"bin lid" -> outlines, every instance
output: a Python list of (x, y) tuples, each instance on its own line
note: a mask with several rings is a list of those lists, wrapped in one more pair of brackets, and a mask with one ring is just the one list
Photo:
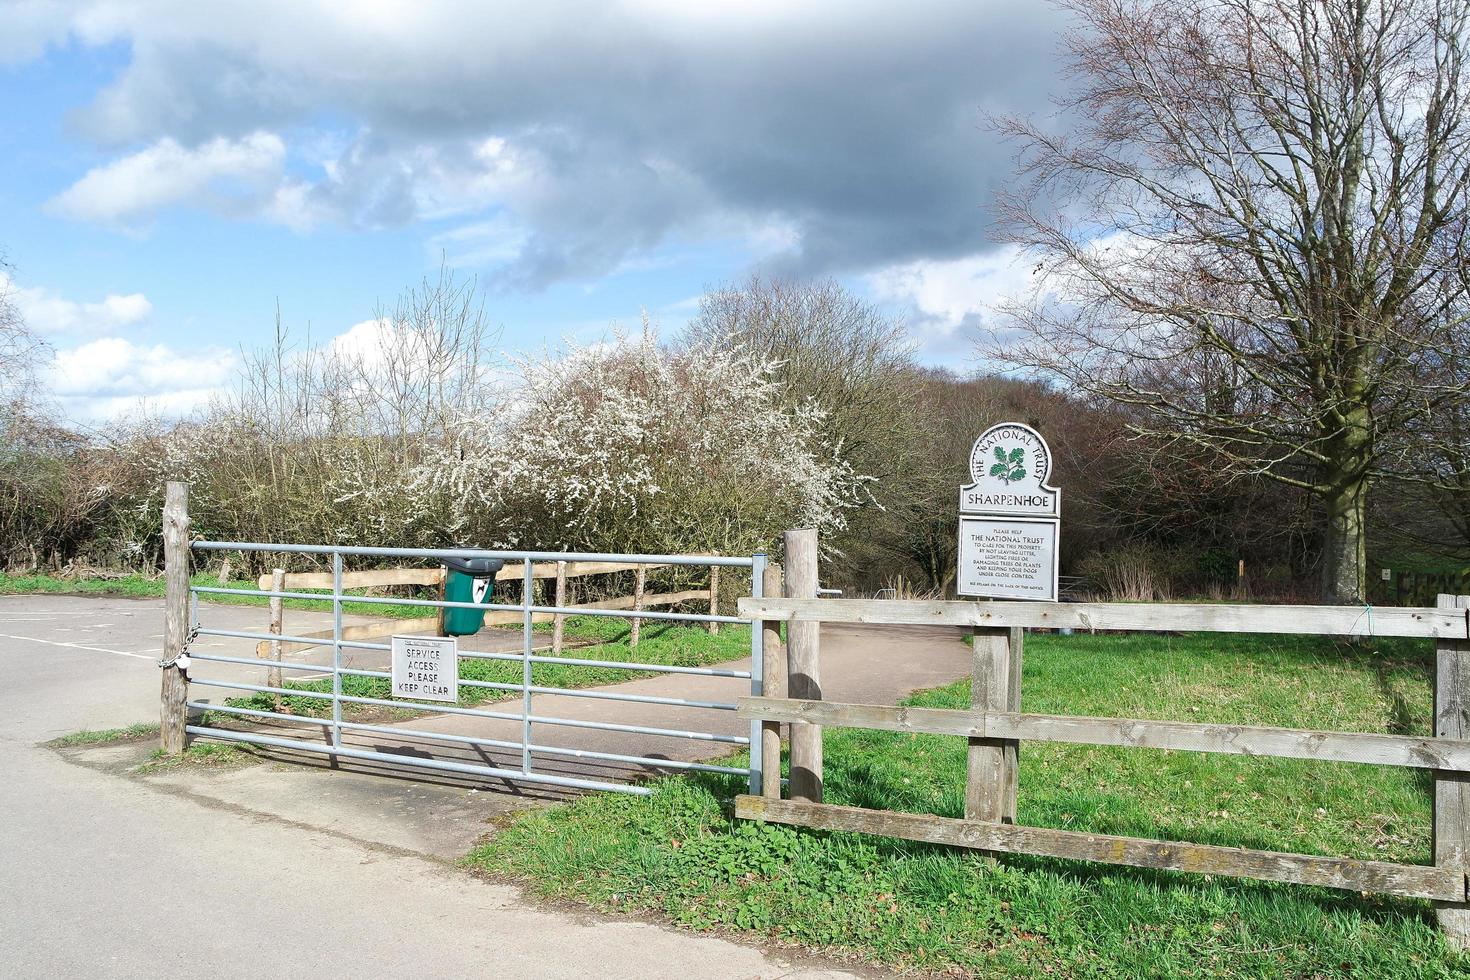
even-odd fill
[(497, 572), (503, 567), (504, 563), (502, 559), (485, 557), (469, 558), (450, 557), (444, 559), (444, 563), (448, 568), (466, 575), (481, 577), (490, 576)]

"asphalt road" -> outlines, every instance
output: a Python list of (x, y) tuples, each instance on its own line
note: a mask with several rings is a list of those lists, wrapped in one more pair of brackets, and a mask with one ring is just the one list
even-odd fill
[[(39, 743), (66, 732), (156, 720), (161, 604), (154, 601), (56, 597), (0, 597), (0, 772), (5, 773), (0, 804), (0, 972), (7, 977), (156, 977), (160, 975), (370, 977), (808, 977), (848, 975), (790, 961), (755, 948), (642, 923), (570, 914), (526, 900), (517, 889), (474, 879), (442, 862), (304, 824), (272, 819), (242, 808), (216, 805), (73, 762)], [(213, 606), (211, 621), (259, 627), (262, 610)], [(250, 641), (220, 641), (221, 647), (249, 655)]]

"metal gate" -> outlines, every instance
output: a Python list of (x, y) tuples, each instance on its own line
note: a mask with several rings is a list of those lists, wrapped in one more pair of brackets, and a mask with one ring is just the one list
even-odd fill
[[(612, 562), (640, 565), (731, 567), (750, 571), (752, 596), (761, 597), (766, 558), (761, 552), (748, 557), (614, 554), (464, 549), (418, 549), (196, 541), (189, 546), (196, 552), (261, 552), (315, 556), (331, 562), (331, 593), (190, 585), (190, 636), (305, 643), (331, 649), (331, 664), (294, 663), (189, 650), (189, 712), (187, 734), (357, 760), (579, 789), (648, 794), (647, 786), (538, 771), (538, 759), (573, 757), (645, 768), (649, 771), (690, 770), (747, 776), (753, 794), (761, 789), (760, 722), (750, 722), (749, 735), (647, 724), (647, 716), (666, 706), (735, 713), (734, 697), (719, 701), (534, 684), (533, 667), (543, 663), (627, 670), (630, 677), (680, 674), (732, 679), (733, 694), (761, 695), (764, 660), (762, 628), (738, 616), (629, 609), (610, 609), (534, 603), (534, 564), (550, 562)], [(391, 651), (391, 644), (344, 637), (343, 605), (347, 603), (520, 613), (521, 641), (519, 652), (458, 651), (459, 660), (484, 659), (520, 662), (522, 669), (518, 683), (459, 679), (460, 687), (491, 689), (518, 698), (518, 709), (429, 703), (344, 693), (344, 677), (391, 678), (390, 672), (344, 665), (344, 650)], [(734, 624), (751, 627), (749, 671), (713, 666), (686, 666), (537, 654), (533, 626), (537, 614), (613, 617), (651, 621)], [(512, 603), (344, 595), (344, 562), (347, 557), (441, 563), (446, 559), (491, 558), (522, 565), (520, 602)], [(331, 637), (220, 628), (205, 621), (199, 597), (211, 595), (301, 600), (331, 606)], [(734, 766), (556, 745), (555, 732), (570, 728), (755, 747), (746, 766)], [(519, 739), (494, 738), (429, 731), (411, 726), (343, 719), (343, 704), (392, 708), (432, 715), (458, 715), (519, 724)], [(346, 745), (343, 733), (373, 733), (459, 745), (519, 752), (519, 765), (484, 765)], [(193, 686), (330, 701), (330, 718), (199, 700), (192, 691)], [(207, 676), (211, 663), (317, 673), (331, 678), (330, 693)], [(627, 719), (615, 721), (562, 717), (533, 712), (532, 698), (540, 694), (595, 699), (626, 705)], [(246, 718), (288, 730), (269, 734), (202, 723), (201, 712)], [(295, 735), (300, 726), (328, 729), (326, 742)]]

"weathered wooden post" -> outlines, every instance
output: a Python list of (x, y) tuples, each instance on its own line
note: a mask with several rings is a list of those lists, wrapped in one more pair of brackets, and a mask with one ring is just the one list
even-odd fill
[[(437, 601), (443, 604), (447, 599), (447, 588), (448, 570), (447, 566), (440, 569), (437, 585)], [(436, 635), (442, 637), (447, 635), (445, 619), (447, 611), (445, 607), (441, 605), (435, 608), (436, 623), (435, 627)]]
[[(968, 759), (965, 798), (965, 819), (1000, 823), (1004, 817), (1008, 784), (1005, 743), (999, 739), (972, 737), (968, 739)], [(976, 629), (973, 637), (971, 705), (978, 712), (1007, 711), (1010, 671), (1010, 630), (1003, 628)]]
[[(1020, 627), (1013, 627), (1009, 629), (1008, 672), (1006, 699), (1006, 711), (1021, 712), (1021, 691), (1025, 630)], [(1002, 821), (1015, 824), (1017, 820), (1020, 740), (1003, 740), (1005, 785), (1002, 809)]]
[[(271, 640), (269, 644), (269, 655), (272, 661), (272, 666), (268, 668), (267, 685), (279, 689), (282, 685), (282, 673), (280, 665), (282, 651), (280, 640)], [(269, 598), (269, 611), (270, 617), (269, 632), (277, 636), (283, 634), (284, 599), (277, 594)], [(285, 569), (275, 568), (272, 572), (271, 591), (278, 593), (285, 590)], [(281, 694), (273, 694), (275, 711), (280, 712), (282, 708)]]
[[(782, 648), (780, 621), (766, 620), (759, 625), (763, 632), (764, 667), (763, 696), (770, 698), (787, 698), (787, 669), (785, 652)], [(761, 726), (762, 796), (778, 800), (781, 796), (781, 747), (780, 722), (763, 721)], [(772, 563), (766, 566), (763, 578), (763, 594), (767, 597), (783, 596), (782, 570), (780, 565)]]
[[(787, 661), (789, 698), (822, 701), (819, 669), (820, 623), (793, 619), (787, 625)], [(795, 721), (790, 726), (790, 794), (792, 799), (820, 803), (823, 795), (823, 747), (821, 726)], [(818, 538), (815, 529), (787, 530), (784, 535), (785, 563), (783, 595), (788, 598), (816, 598), (818, 585)]]
[[(718, 615), (718, 604), (720, 573), (720, 566), (713, 564), (710, 568), (709, 591), (709, 616)], [(708, 622), (708, 632), (712, 635), (718, 634), (720, 624), (716, 622)]]
[[(634, 604), (633, 608), (635, 612), (641, 611), (643, 607), (646, 579), (646, 566), (639, 564), (635, 571)], [(630, 649), (636, 648), (639, 641), (641, 619), (635, 616), (631, 619), (630, 628)]]
[(190, 558), (189, 523), (187, 504), (188, 485), (180, 482), (167, 482), (162, 522), (166, 587), (163, 661), (166, 665), (162, 672), (160, 712), (161, 748), (166, 755), (180, 754), (185, 748), (187, 681), (185, 674), (174, 662), (186, 649), (189, 627), (189, 580)]
[[(1470, 873), (1470, 772), (1434, 770), (1433, 850), (1435, 865)], [(1434, 686), (1434, 735), (1439, 738), (1464, 739), (1470, 736), (1470, 639), (1441, 639), (1436, 642)], [(1459, 902), (1439, 902), (1437, 906), (1437, 917), (1447, 943), (1457, 949), (1470, 949), (1470, 904)], [(1470, 606), (1470, 596), (1439, 594), (1437, 604), (1440, 609), (1464, 609)]]
[[(566, 603), (567, 577), (567, 561), (558, 559), (556, 566), (554, 605), (559, 608), (565, 607)], [(552, 656), (560, 656), (563, 645), (565, 614), (558, 613), (554, 615), (553, 626)]]

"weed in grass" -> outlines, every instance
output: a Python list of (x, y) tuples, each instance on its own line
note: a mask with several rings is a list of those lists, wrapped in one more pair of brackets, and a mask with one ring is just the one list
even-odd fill
[(213, 768), (235, 768), (260, 762), (259, 756), (248, 748), (234, 743), (196, 742), (177, 755), (165, 755), (162, 749), (155, 750), (150, 756), (149, 761), (139, 766), (136, 771), (141, 774), (146, 774), (189, 766)]
[(157, 736), (159, 732), (159, 725), (155, 723), (139, 723), (127, 727), (102, 730), (84, 730), (59, 737), (47, 743), (52, 747), (63, 748), (84, 745), (94, 745), (118, 742), (129, 742)]
[[(767, 939), (867, 958), (901, 970), (958, 971), (988, 976), (1146, 977), (1470, 977), (1470, 960), (1445, 948), (1426, 903), (1277, 884), (1013, 856), (993, 865), (973, 853), (878, 837), (733, 821), (729, 799), (743, 788), (736, 779), (704, 775), (659, 780), (652, 797), (589, 796), (556, 808), (521, 814), (465, 860), (472, 867), (519, 876), (545, 895), (582, 901), (604, 910), (654, 911), (690, 928), (744, 931)], [(1091, 831), (1413, 862), (1427, 861), (1430, 829), (1428, 781), (1410, 770), (1148, 750), (1026, 744), (1021, 752), (1020, 823)], [(1023, 702), (1028, 711), (1182, 719), (1370, 731), (1428, 732), (1430, 644), (1388, 640), (1352, 647), (1314, 638), (1033, 635), (1027, 640)], [(966, 748), (963, 739), (828, 728), (825, 740), (827, 800), (834, 803), (955, 815), (961, 813)], [(907, 703), (951, 707), (968, 706), (967, 684), (920, 693)]]

